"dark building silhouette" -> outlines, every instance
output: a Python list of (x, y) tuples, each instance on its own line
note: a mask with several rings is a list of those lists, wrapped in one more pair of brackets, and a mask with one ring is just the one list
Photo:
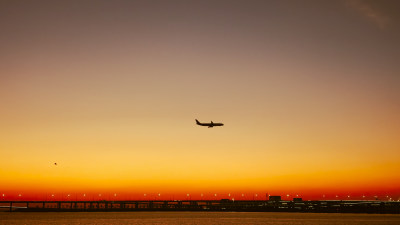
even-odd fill
[(269, 201), (281, 201), (281, 196), (269, 196)]

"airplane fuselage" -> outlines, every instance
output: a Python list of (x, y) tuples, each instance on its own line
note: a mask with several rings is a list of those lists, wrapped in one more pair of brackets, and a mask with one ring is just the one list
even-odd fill
[(200, 126), (206, 126), (210, 128), (214, 127), (215, 126), (224, 126), (224, 124), (222, 123), (215, 123), (211, 121), (211, 123), (202, 123), (197, 120), (196, 119), (196, 124)]

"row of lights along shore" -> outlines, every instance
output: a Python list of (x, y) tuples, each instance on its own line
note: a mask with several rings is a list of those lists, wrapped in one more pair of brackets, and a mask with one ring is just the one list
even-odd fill
[[(205, 200), (217, 200), (218, 197), (232, 199), (230, 200), (235, 200), (235, 196), (237, 196), (236, 200), (263, 200), (259, 194), (245, 194), (243, 193), (238, 196), (230, 194), (231, 193), (225, 194), (207, 194), (206, 198), (202, 192), (200, 195), (193, 195), (187, 192), (186, 199), (176, 199), (169, 197), (169, 199), (174, 200), (185, 200), (196, 199), (200, 196), (200, 200), (204, 199)], [(60, 196), (65, 200), (72, 200), (71, 198), (75, 197), (75, 199), (79, 199), (88, 197), (94, 200), (103, 199), (101, 198), (110, 199), (114, 199), (118, 197), (117, 193), (113, 193), (111, 197), (108, 193), (107, 195), (97, 194), (91, 194), (90, 196), (84, 193), (84, 194), (51, 194), (49, 199), (47, 199), (48, 195), (45, 195), (46, 200), (50, 200)], [(368, 196), (364, 195), (360, 196), (355, 196), (347, 195), (343, 196), (337, 195), (333, 198), (324, 194), (320, 200), (324, 200), (345, 199), (350, 200), (354, 199), (377, 200), (396, 201), (395, 199), (387, 195), (385, 196), (380, 196), (376, 195), (372, 196)], [(151, 194), (147, 194), (143, 194), (143, 199), (148, 200), (152, 200), (153, 198), (156, 200), (161, 200), (161, 193)], [(15, 195), (8, 195), (4, 193), (1, 194), (2, 200), (6, 200), (10, 196), (15, 198)], [(292, 196), (292, 198), (299, 198), (299, 194), (293, 195), (287, 194), (285, 199), (289, 200)], [(16, 196), (22, 200), (24, 194), (20, 193)], [(396, 200), (400, 202), (400, 198)], [(123, 195), (126, 196), (126, 194)]]

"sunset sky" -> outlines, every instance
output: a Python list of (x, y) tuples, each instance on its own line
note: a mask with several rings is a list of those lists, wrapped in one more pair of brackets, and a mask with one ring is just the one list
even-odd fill
[[(40, 1), (0, 0), (0, 199), (82, 199), (84, 195), (93, 199), (195, 199), (206, 198), (265, 199), (266, 194), (281, 195), (291, 199), (295, 194), (307, 199), (338, 198), (343, 199), (374, 198), (399, 200), (400, 193), (400, 1), (337, 0), (271, 1), (242, 0), (118, 1)], [(223, 122), (225, 126), (211, 128), (196, 126), (195, 119), (205, 122)]]

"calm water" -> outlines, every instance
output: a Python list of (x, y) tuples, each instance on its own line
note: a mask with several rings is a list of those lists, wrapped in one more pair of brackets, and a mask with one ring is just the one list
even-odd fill
[(0, 212), (0, 224), (96, 224), (165, 224), (169, 225), (176, 224), (263, 224), (281, 225), (283, 224), (298, 225), (314, 224), (319, 225), (357, 225), (361, 224), (400, 225), (400, 215), (339, 214), (289, 213), (260, 213), (256, 212), (252, 213), (244, 212), (108, 212), (104, 213), (98, 212), (21, 212)]

